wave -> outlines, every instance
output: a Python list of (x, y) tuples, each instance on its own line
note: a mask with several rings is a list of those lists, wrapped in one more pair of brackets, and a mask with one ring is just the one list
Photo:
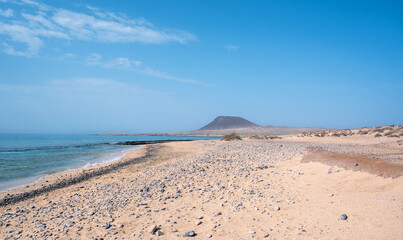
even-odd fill
[(54, 150), (68, 149), (79, 148), (95, 148), (104, 145), (114, 145), (117, 143), (111, 143), (106, 142), (102, 143), (95, 143), (87, 144), (75, 145), (55, 146), (44, 146), (27, 148), (23, 148), (5, 149), (0, 149), (0, 153), (17, 152), (24, 152), (35, 151)]

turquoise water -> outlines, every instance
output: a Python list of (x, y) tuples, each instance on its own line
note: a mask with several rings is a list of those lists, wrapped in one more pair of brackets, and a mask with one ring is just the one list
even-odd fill
[(127, 151), (138, 148), (138, 146), (124, 146), (114, 145), (115, 143), (127, 141), (160, 140), (200, 139), (215, 139), (207, 137), (183, 137), (161, 136), (121, 136), (61, 134), (0, 134), (0, 190), (3, 190), (19, 186), (36, 180), (43, 176), (56, 172), (88, 166), (119, 159)]

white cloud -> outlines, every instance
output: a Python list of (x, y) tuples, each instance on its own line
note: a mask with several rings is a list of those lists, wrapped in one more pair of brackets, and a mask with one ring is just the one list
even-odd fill
[(147, 90), (142, 90), (135, 85), (112, 80), (108, 79), (92, 78), (74, 78), (76, 79), (62, 80), (54, 80), (49, 82), (47, 86), (53, 89), (60, 89), (60, 91), (69, 92), (75, 92), (75, 93), (79, 92), (91, 94), (101, 94), (105, 93), (114, 94), (112, 93), (118, 94), (122, 94), (131, 93), (131, 94), (139, 92), (147, 92), (145, 91), (152, 92)]
[(14, 49), (14, 47), (4, 42), (3, 45), (5, 48), (6, 53), (13, 55), (29, 56), (34, 55), (38, 52), (39, 48), (44, 44), (39, 37), (32, 31), (28, 28), (23, 26), (17, 25), (4, 24), (0, 22), (0, 34), (5, 34), (9, 36), (14, 42), (23, 43), (27, 45), (27, 50), (23, 51), (18, 51)]
[(104, 94), (129, 95), (139, 93), (157, 93), (154, 91), (142, 89), (135, 85), (130, 83), (126, 83), (108, 79), (92, 78), (76, 78), (72, 79), (63, 79), (50, 81), (40, 85), (31, 85), (9, 84), (0, 84), (0, 93), (5, 93), (13, 95), (20, 94), (24, 95), (31, 94), (38, 94), (67, 95), (72, 96), (76, 94), (85, 94), (102, 96)]
[(104, 19), (109, 16), (104, 16), (100, 18), (96, 16), (74, 12), (62, 9), (56, 11), (52, 18), (52, 21), (63, 27), (69, 32), (69, 35), (75, 38), (85, 40), (94, 40), (104, 42), (138, 42), (153, 43), (155, 44), (172, 41), (176, 42), (185, 43), (192, 40), (195, 40), (195, 36), (189, 33), (182, 31), (173, 31), (175, 30), (165, 31), (159, 30), (152, 27), (148, 24), (144, 24), (141, 22), (133, 21), (135, 22), (126, 21), (120, 18), (115, 18), (114, 20)]
[(67, 53), (58, 58), (56, 59), (58, 60), (73, 59), (77, 57), (77, 55), (73, 53)]
[(0, 15), (6, 17), (11, 17), (15, 14), (13, 14), (13, 10), (11, 9), (4, 10), (0, 9)]
[[(86, 6), (92, 11), (89, 13), (81, 12), (52, 7), (47, 5), (30, 0), (16, 1), (11, 0), (7, 3), (22, 5), (22, 10), (16, 15), (12, 9), (0, 10), (0, 15), (6, 18), (0, 18), (0, 34), (5, 35), (8, 39), (2, 40), (9, 46), (9, 49), (14, 49), (15, 42), (27, 44), (27, 49), (18, 51), (23, 52), (28, 56), (37, 54), (46, 38), (51, 39), (79, 40), (88, 41), (117, 43), (144, 42), (142, 43), (158, 44), (168, 42), (177, 42), (183, 44), (188, 42), (197, 40), (196, 36), (185, 31), (172, 29), (161, 29), (157, 28), (142, 18), (136, 19), (132, 19), (121, 14), (119, 16), (114, 13), (100, 10), (94, 7)], [(22, 37), (16, 37), (16, 35), (25, 35)], [(16, 16), (22, 15), (22, 19)], [(24, 8), (24, 6), (29, 6), (29, 8)]]
[(86, 64), (94, 66), (99, 66), (107, 68), (112, 68), (133, 71), (140, 74), (159, 78), (178, 82), (195, 84), (207, 86), (211, 86), (211, 85), (203, 82), (192, 79), (176, 77), (166, 73), (147, 67), (143, 66), (140, 61), (132, 60), (123, 57), (119, 57), (108, 61), (102, 61), (103, 58), (101, 54), (93, 53), (86, 57)]
[(119, 57), (105, 63), (104, 66), (110, 68), (123, 68), (128, 69), (134, 67), (140, 67), (141, 63), (140, 61), (133, 61), (127, 58), (121, 57)]
[(224, 45), (224, 48), (230, 51), (235, 51), (239, 49), (239, 47), (235, 45)]
[(93, 53), (88, 56), (87, 56), (86, 60), (86, 64), (91, 65), (99, 65), (101, 64), (102, 56), (102, 55), (97, 53)]
[(191, 79), (185, 78), (180, 78), (167, 74), (167, 73), (152, 69), (153, 68), (142, 68), (138, 69), (135, 69), (136, 72), (146, 75), (160, 78), (168, 80), (177, 81), (175, 82), (189, 83), (207, 86), (211, 86), (212, 85), (203, 82)]
[[(22, 10), (15, 12), (11, 9), (0, 11), (0, 45), (3, 51), (8, 54), (29, 57), (37, 55), (48, 39), (57, 40), (66, 40), (70, 42), (76, 40), (96, 42), (105, 42), (116, 43), (123, 42), (127, 43), (134, 42), (140, 42), (154, 44), (169, 42), (175, 42), (183, 44), (188, 42), (197, 40), (196, 36), (185, 31), (173, 29), (159, 29), (143, 18), (132, 19), (123, 14), (118, 14), (106, 11), (90, 6), (82, 11), (73, 11), (59, 8), (55, 8), (32, 0), (24, 0), (20, 1), (12, 0), (0, 0), (7, 3), (20, 5)], [(154, 69), (146, 67), (139, 61), (121, 57), (105, 61), (100, 53), (92, 53), (85, 60), (85, 64), (93, 66), (100, 66), (106, 68), (113, 68), (134, 71), (140, 74), (180, 82), (206, 85), (208, 84), (191, 79), (176, 77)], [(72, 53), (67, 53), (54, 59), (61, 60), (76, 58), (76, 55)]]

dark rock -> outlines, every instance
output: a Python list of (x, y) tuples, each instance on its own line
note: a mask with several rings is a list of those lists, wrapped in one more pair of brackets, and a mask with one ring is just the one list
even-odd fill
[(223, 214), (220, 212), (216, 212), (213, 214), (213, 217), (215, 217)]
[(159, 228), (157, 225), (153, 225), (150, 229), (149, 231), (151, 234), (155, 234), (156, 232)]
[(187, 237), (195, 237), (197, 234), (193, 231), (188, 231), (190, 232), (186, 232), (185, 235)]
[(112, 225), (108, 222), (105, 226), (105, 229), (109, 229), (111, 226)]
[(346, 214), (342, 214), (340, 217), (341, 220), (347, 220), (348, 216)]
[(37, 228), (46, 228), (46, 224), (41, 224), (37, 226), (39, 227)]

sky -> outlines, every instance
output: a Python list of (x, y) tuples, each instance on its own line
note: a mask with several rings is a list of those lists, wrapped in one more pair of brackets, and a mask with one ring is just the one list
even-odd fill
[(68, 1), (0, 0), (0, 133), (136, 133), (184, 131), (198, 129), (220, 115), (239, 116), (261, 125), (305, 127), (352, 128), (398, 124), (403, 124), (403, 1), (303, 1), (271, 0), (241, 1), (236, 0), (220, 1), (199, 0), (143, 1)]

